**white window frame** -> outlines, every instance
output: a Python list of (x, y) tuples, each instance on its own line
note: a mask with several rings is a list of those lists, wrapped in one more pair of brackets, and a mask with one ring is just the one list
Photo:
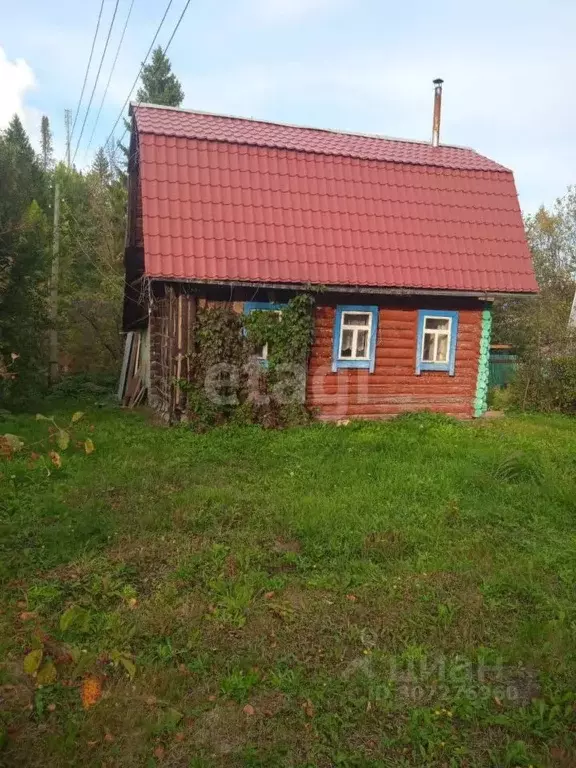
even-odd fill
[[(424, 314), (423, 318), (422, 337), (420, 354), (420, 358), (423, 363), (441, 365), (446, 365), (449, 363), (452, 338), (453, 321), (451, 316), (428, 315)], [(427, 334), (434, 336), (433, 347), (433, 359), (427, 361), (424, 357), (425, 342)], [(428, 320), (448, 320), (448, 329), (427, 329), (426, 324)], [(438, 341), (440, 336), (447, 336), (446, 355), (445, 359), (438, 359)]]
[[(447, 373), (451, 376), (455, 376), (456, 349), (457, 345), (459, 322), (459, 312), (454, 310), (423, 310), (418, 310), (417, 327), (416, 366), (416, 374), (420, 376), (423, 372), (432, 371), (442, 371)], [(434, 337), (433, 349), (434, 361), (427, 361), (423, 360), (426, 332)], [(438, 350), (438, 338), (443, 335), (447, 335), (448, 339), (447, 350), (447, 358), (440, 361), (437, 360)], [(435, 329), (425, 330), (427, 321), (432, 319), (448, 320), (448, 330)]]
[[(342, 360), (347, 360), (370, 361), (370, 344), (372, 329), (372, 323), (373, 317), (371, 311), (349, 310), (343, 310), (342, 315), (338, 353), (338, 358)], [(352, 330), (353, 334), (352, 341), (352, 347), (353, 353), (357, 348), (357, 340), (359, 331), (367, 332), (366, 354), (362, 356), (355, 354), (344, 357), (342, 354), (342, 343), (345, 330)], [(368, 315), (369, 321), (367, 325), (353, 324), (346, 324), (344, 321), (347, 315)]]

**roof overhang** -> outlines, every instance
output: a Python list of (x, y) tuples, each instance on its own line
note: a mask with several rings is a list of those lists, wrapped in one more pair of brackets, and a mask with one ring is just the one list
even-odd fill
[(284, 283), (237, 281), (220, 281), (146, 275), (150, 281), (177, 283), (185, 283), (191, 285), (213, 286), (235, 288), (253, 288), (295, 291), (308, 291), (312, 293), (356, 293), (378, 295), (405, 296), (426, 295), (452, 297), (475, 298), (484, 301), (492, 301), (497, 298), (503, 298), (536, 297), (537, 293), (500, 292), (488, 291), (463, 291), (426, 288), (386, 287), (378, 286), (350, 285), (317, 285), (301, 283)]

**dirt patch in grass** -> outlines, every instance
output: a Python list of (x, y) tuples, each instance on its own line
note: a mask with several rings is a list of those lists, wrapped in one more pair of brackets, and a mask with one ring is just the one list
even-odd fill
[(290, 539), (279, 537), (274, 541), (273, 547), (273, 551), (277, 553), (283, 554), (287, 553), (296, 554), (300, 553), (302, 548), (300, 542), (295, 539)]

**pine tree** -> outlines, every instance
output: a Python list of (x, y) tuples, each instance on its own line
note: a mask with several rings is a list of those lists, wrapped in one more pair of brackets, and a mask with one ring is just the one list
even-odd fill
[(10, 168), (14, 176), (13, 186), (10, 192), (12, 209), (20, 216), (35, 198), (43, 209), (47, 201), (46, 196), (46, 188), (44, 184), (44, 175), (36, 154), (26, 133), (19, 117), (15, 114), (3, 136), (6, 151), (11, 158)]
[(45, 172), (51, 169), (53, 165), (53, 149), (52, 136), (48, 117), (44, 114), (41, 121), (41, 149), (42, 165)]
[(142, 84), (137, 93), (137, 98), (139, 102), (149, 103), (175, 107), (179, 107), (184, 99), (184, 93), (180, 83), (172, 72), (170, 62), (160, 46), (153, 51), (151, 62), (143, 67), (142, 76)]
[(108, 184), (111, 180), (111, 171), (109, 161), (105, 149), (100, 147), (95, 156), (91, 168), (91, 172), (97, 176), (101, 184)]
[(15, 367), (17, 377), (14, 381), (0, 378), (0, 400), (8, 395), (21, 397), (43, 379), (43, 357), (46, 321), (45, 301), (48, 272), (48, 225), (39, 201), (46, 197), (47, 186), (42, 168), (19, 119), (15, 116), (6, 131), (0, 135), (0, 177), (2, 181), (2, 193), (0, 197), (0, 359), (6, 361), (14, 353), (19, 355)]

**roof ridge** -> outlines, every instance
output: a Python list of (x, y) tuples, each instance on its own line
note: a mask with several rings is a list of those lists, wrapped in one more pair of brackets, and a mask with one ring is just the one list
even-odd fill
[[(262, 119), (195, 109), (167, 106), (149, 103), (131, 102), (130, 108), (149, 108), (197, 115), (214, 117), (288, 128), (303, 129), (318, 132), (347, 136), (360, 137), (393, 142), (413, 144), (432, 147), (431, 142), (419, 139), (395, 137), (382, 134), (327, 128), (315, 126)], [(444, 148), (460, 150), (474, 153), (482, 157), (478, 151), (471, 147), (463, 145), (441, 143), (437, 146)]]

